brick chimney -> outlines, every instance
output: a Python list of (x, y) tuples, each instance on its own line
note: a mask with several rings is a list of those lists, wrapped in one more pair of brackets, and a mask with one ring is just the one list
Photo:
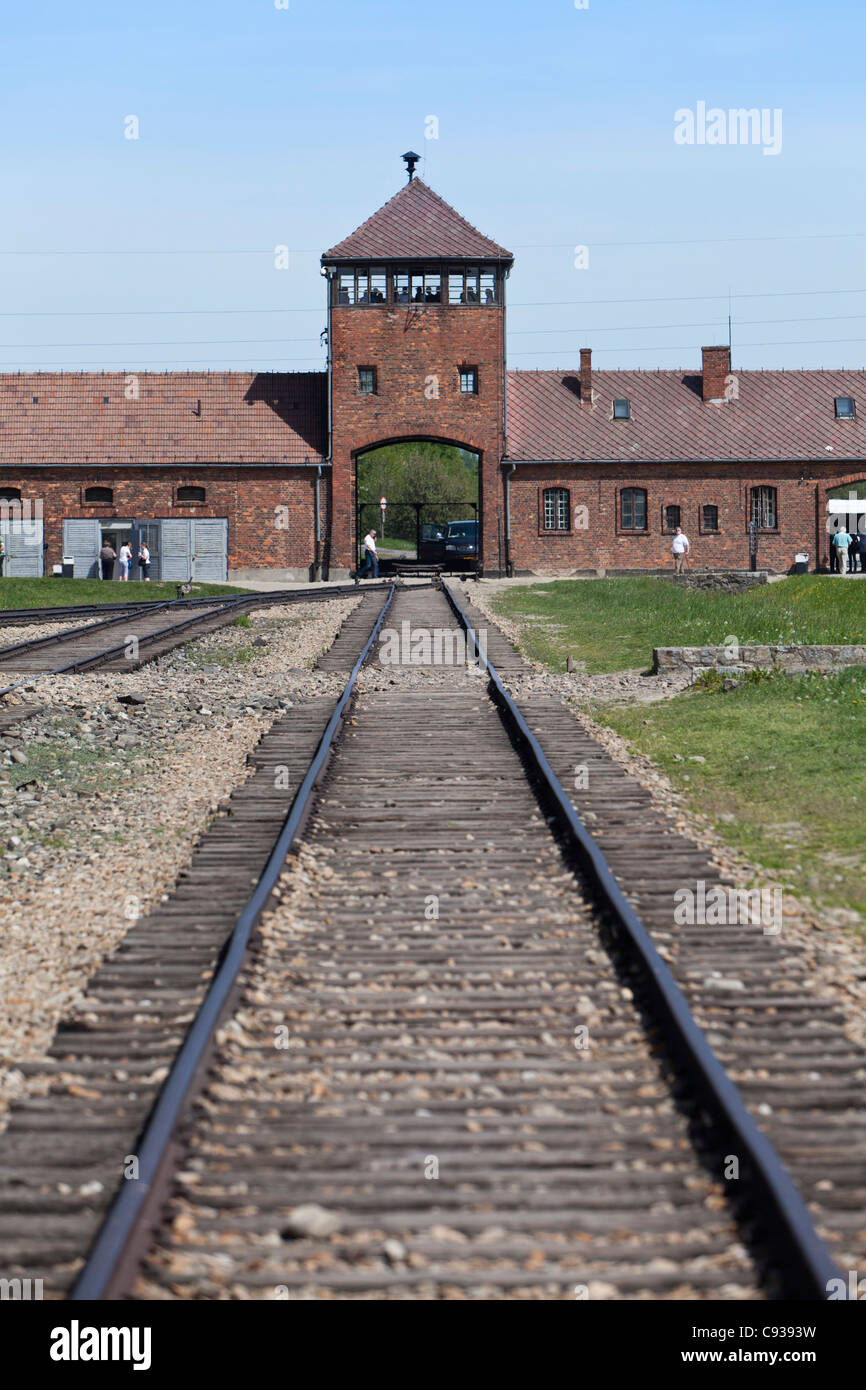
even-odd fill
[(579, 372), (581, 404), (592, 405), (592, 388), (591, 349), (580, 349), (580, 367)]
[(726, 379), (730, 374), (730, 347), (726, 346), (706, 346), (702, 348), (702, 397), (705, 402), (726, 400), (725, 389)]

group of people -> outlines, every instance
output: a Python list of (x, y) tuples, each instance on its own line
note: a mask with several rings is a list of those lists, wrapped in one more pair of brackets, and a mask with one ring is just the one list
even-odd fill
[[(102, 580), (110, 580), (114, 579), (114, 565), (117, 560), (119, 571), (117, 580), (128, 581), (132, 560), (132, 550), (128, 542), (124, 541), (118, 554), (107, 539), (99, 553)], [(143, 541), (139, 547), (138, 562), (141, 573), (141, 579), (145, 582), (149, 582), (149, 573), (151, 557), (147, 546)]]
[(844, 527), (832, 536), (830, 548), (830, 572), (842, 575), (857, 573), (858, 563), (861, 574), (866, 572), (866, 530), (861, 529), (855, 534), (851, 534)]

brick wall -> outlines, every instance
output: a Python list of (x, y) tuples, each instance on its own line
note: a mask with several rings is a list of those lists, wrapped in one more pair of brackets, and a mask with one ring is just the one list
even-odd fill
[[(22, 499), (42, 499), (46, 572), (62, 558), (62, 520), (81, 518), (130, 520), (175, 517), (226, 517), (228, 521), (228, 569), (308, 567), (314, 560), (314, 512), (316, 469), (197, 467), (140, 469), (25, 469), (3, 468), (3, 482), (21, 489)], [(205, 504), (180, 505), (175, 501), (177, 485), (201, 485), (207, 490)], [(113, 504), (82, 502), (87, 486), (111, 487), (115, 491)], [(329, 487), (326, 471), (322, 480), (322, 508), (326, 525)]]
[[(365, 447), (411, 438), (435, 439), (476, 450), (480, 454), (482, 558), (487, 568), (498, 569), (502, 552), (502, 482), (499, 464), (504, 446), (502, 429), (503, 413), (502, 308), (435, 305), (412, 306), (334, 307), (332, 315), (333, 401), (333, 479), (334, 525), (330, 562), (336, 567), (347, 567), (355, 561), (355, 455)], [(458, 371), (460, 364), (478, 368), (478, 396), (460, 393)], [(358, 393), (358, 366), (375, 367), (377, 374), (377, 393), (371, 396)]]
[[(831, 488), (864, 478), (864, 471), (840, 475), (816, 462), (805, 477), (800, 464), (658, 465), (613, 466), (560, 464), (518, 466), (511, 483), (511, 554), (515, 569), (557, 572), (592, 571), (598, 568), (655, 570), (672, 567), (670, 535), (663, 530), (663, 508), (673, 503), (681, 507), (682, 525), (691, 543), (691, 562), (694, 567), (749, 569), (749, 496), (752, 486), (775, 485), (778, 493), (778, 531), (759, 533), (758, 566), (778, 572), (788, 571), (798, 550), (809, 552), (811, 568), (828, 560), (828, 538), (820, 519), (826, 515), (826, 498)], [(569, 490), (571, 529), (567, 533), (543, 531), (541, 491), (558, 487)], [(643, 487), (647, 494), (647, 532), (622, 531), (618, 496), (622, 487)], [(703, 534), (701, 526), (702, 504), (718, 506), (718, 534)], [(586, 529), (575, 526), (575, 508), (585, 507)]]

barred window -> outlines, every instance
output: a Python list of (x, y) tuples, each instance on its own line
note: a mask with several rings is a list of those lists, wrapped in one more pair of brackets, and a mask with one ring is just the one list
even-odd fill
[(639, 488), (626, 488), (620, 493), (621, 509), (621, 528), (625, 530), (636, 530), (645, 531), (647, 527), (647, 494), (645, 489)]
[(567, 531), (569, 527), (570, 504), (569, 491), (561, 487), (543, 490), (543, 530), (548, 531)]
[(706, 504), (702, 506), (702, 530), (705, 532), (717, 532), (719, 528), (718, 523), (718, 506), (714, 505)]
[(750, 521), (757, 522), (759, 529), (773, 530), (777, 529), (778, 523), (777, 489), (771, 486), (760, 486), (751, 489)]
[(358, 389), (361, 394), (376, 394), (377, 387), (376, 370), (374, 367), (358, 367)]
[(681, 509), (679, 505), (673, 504), (665, 505), (664, 512), (664, 527), (666, 532), (674, 532), (676, 528), (681, 526)]

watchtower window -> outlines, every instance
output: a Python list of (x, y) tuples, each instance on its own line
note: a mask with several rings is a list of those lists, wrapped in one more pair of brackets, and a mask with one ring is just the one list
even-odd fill
[(441, 275), (437, 272), (425, 271), (413, 271), (411, 277), (411, 304), (441, 303), (442, 298)]
[(478, 390), (478, 377), (477, 368), (473, 366), (461, 366), (459, 370), (459, 376), (460, 392), (463, 394), (477, 394)]
[(384, 267), (375, 267), (370, 270), (369, 303), (374, 304), (381, 304), (387, 302), (387, 273)]
[(355, 271), (346, 271), (340, 273), (338, 280), (337, 300), (338, 304), (355, 304)]

